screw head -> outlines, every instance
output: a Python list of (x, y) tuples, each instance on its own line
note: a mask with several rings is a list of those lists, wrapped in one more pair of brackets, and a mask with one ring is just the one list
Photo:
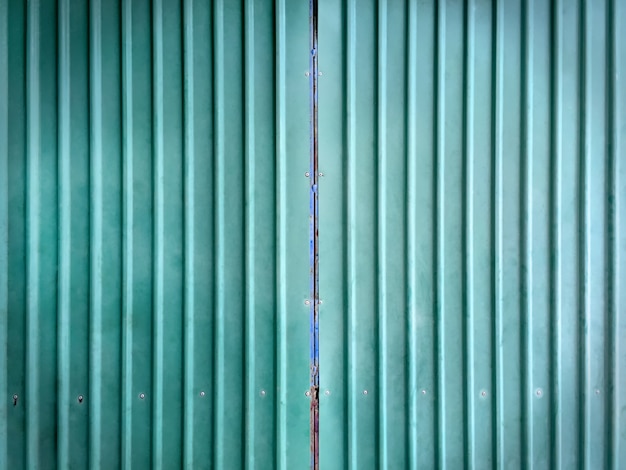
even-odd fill
[(308, 177), (306, 178), (310, 177), (310, 172), (306, 171), (304, 175), (306, 176), (304, 177)]
[(305, 72), (305, 76), (308, 77), (309, 77), (310, 73), (311, 72), (306, 71), (308, 72)]
[(325, 393), (326, 396), (329, 396), (331, 394), (330, 390), (326, 390)]
[(368, 395), (368, 390), (363, 390), (363, 395)]
[(311, 396), (311, 392), (308, 390), (305, 392), (305, 396), (309, 397)]
[(14, 400), (17, 400), (18, 399), (18, 395), (16, 394), (14, 394), (13, 397)]
[(536, 389), (535, 393), (538, 398), (541, 398), (543, 395), (543, 390), (541, 388), (537, 388), (539, 389)]
[(487, 395), (487, 391), (485, 390), (483, 390), (480, 392), (480, 396), (483, 398), (485, 398)]
[(310, 305), (310, 300), (305, 300), (304, 303), (306, 305)]
[(204, 397), (205, 396), (205, 392), (203, 391), (201, 391), (200, 394), (201, 397)]
[(323, 172), (319, 172), (318, 175), (318, 176), (323, 177), (324, 175), (324, 173)]
[(81, 403), (82, 403), (84, 399), (83, 395), (79, 395), (78, 398), (78, 402)]
[(140, 393), (139, 396), (140, 399), (144, 399), (145, 398), (145, 394), (144, 393)]
[(267, 396), (266, 395), (266, 391), (265, 390), (261, 390), (260, 392), (260, 396), (263, 397)]
[(426, 395), (427, 393), (426, 389), (422, 389), (421, 391), (422, 395)]
[(595, 389), (595, 393), (596, 395), (600, 395), (600, 389)]
[(324, 73), (320, 71), (319, 74), (319, 76), (322, 76), (323, 74)]

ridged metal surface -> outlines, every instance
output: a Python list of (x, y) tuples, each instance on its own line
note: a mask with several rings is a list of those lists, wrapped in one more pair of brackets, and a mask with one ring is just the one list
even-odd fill
[[(0, 1), (0, 468), (305, 468), (316, 464), (310, 431), (311, 383), (319, 372), (319, 466), (323, 468), (623, 468), (626, 463), (626, 311), (625, 297), (626, 211), (626, 1), (618, 0), (318, 1), (318, 75), (311, 77), (309, 2), (275, 1), (105, 0)], [(318, 83), (318, 172), (311, 163), (310, 86)], [(311, 190), (318, 191), (319, 268), (311, 275)], [(319, 343), (311, 340), (311, 312), (319, 311)], [(310, 371), (310, 345), (319, 346), (319, 371)]]
[(626, 464), (626, 307), (624, 292), (626, 180), (626, 87), (626, 1), (393, 1), (319, 0), (319, 84), (320, 195), (320, 468), (624, 468)]
[(309, 160), (309, 104), (308, 99), (309, 7), (291, 2), (134, 0), (120, 1), (37, 0), (0, 2), (0, 390), (0, 468), (307, 468), (309, 460), (309, 383), (308, 250), (309, 181), (304, 176)]

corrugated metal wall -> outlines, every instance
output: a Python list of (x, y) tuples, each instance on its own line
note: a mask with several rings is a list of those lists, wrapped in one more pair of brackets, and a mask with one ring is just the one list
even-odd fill
[[(309, 6), (307, 1), (90, 0), (0, 1), (0, 391), (0, 468), (180, 468), (305, 468), (309, 466), (310, 297), (309, 222)], [(623, 468), (626, 458), (626, 305), (623, 295), (626, 205), (626, 1), (618, 0), (319, 1), (319, 14), (320, 468)]]
[(392, 1), (320, 0), (319, 47), (320, 171), (324, 173), (320, 186), (320, 468), (622, 468), (626, 467), (626, 306), (624, 295), (626, 251), (626, 84), (626, 2), (620, 0), (556, 1)]
[(304, 302), (309, 296), (308, 249), (309, 182), (304, 176), (309, 160), (308, 4), (282, 1), (194, 1), (17, 0), (0, 2), (0, 363), (0, 468), (180, 468), (307, 468), (309, 460), (309, 314)]

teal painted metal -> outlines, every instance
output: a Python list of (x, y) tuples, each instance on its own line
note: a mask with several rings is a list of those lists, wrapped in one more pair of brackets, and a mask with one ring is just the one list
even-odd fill
[[(622, 468), (626, 463), (626, 319), (624, 259), (626, 251), (626, 92), (626, 2), (622, 0), (492, 0), (448, 1), (318, 0), (318, 74), (311, 75), (309, 3), (288, 1), (104, 0), (18, 0), (0, 3), (0, 468), (181, 468), (308, 468), (316, 450), (310, 446), (310, 310), (319, 308), (319, 464), (321, 468)], [(319, 304), (309, 288), (309, 198), (313, 180), (319, 190)], [(310, 174), (309, 85), (318, 84), (318, 172)]]
[(623, 299), (625, 238), (624, 234), (626, 103), (623, 80), (626, 75), (626, 2), (620, 0), (555, 2), (533, 0), (407, 1), (320, 0), (319, 45), (320, 172), (320, 299), (320, 468), (623, 468), (626, 463), (626, 396), (623, 367), (626, 356), (626, 306)]
[(282, 1), (253, 2), (141, 0), (105, 1), (0, 1), (0, 390), (0, 468), (123, 468), (306, 468), (309, 460), (309, 406), (308, 307), (308, 180), (303, 176), (308, 164), (308, 5)]

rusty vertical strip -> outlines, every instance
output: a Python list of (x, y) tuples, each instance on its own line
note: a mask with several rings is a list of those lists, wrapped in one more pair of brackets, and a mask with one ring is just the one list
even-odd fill
[(318, 0), (310, 0), (310, 106), (311, 113), (310, 122), (310, 182), (311, 186), (310, 195), (310, 285), (310, 381), (311, 393), (310, 416), (310, 427), (311, 469), (317, 469), (319, 465), (319, 315), (319, 284), (318, 267), (319, 253), (318, 230), (318, 78)]

